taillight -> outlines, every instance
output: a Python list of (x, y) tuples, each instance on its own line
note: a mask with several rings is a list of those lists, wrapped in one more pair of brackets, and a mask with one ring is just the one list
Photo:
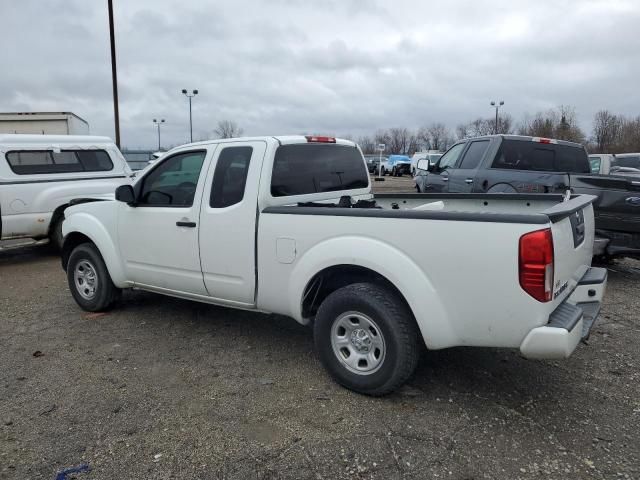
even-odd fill
[(335, 137), (323, 136), (313, 136), (309, 135), (305, 137), (308, 143), (336, 143), (336, 139)]
[(521, 286), (527, 293), (540, 302), (547, 302), (551, 300), (553, 295), (554, 265), (553, 237), (550, 229), (543, 229), (526, 234), (521, 237), (519, 243), (519, 281)]

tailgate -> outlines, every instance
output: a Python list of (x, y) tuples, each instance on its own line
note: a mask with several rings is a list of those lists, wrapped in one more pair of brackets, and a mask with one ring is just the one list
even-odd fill
[(557, 306), (573, 291), (591, 264), (593, 252), (594, 232), (594, 215), (592, 203), (597, 197), (589, 195), (576, 195), (569, 200), (558, 204), (543, 212), (550, 218), (553, 239), (554, 259), (553, 305)]

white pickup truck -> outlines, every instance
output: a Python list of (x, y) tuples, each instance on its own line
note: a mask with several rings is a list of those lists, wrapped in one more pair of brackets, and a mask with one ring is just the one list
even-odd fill
[(132, 172), (116, 145), (109, 138), (95, 136), (2, 134), (0, 138), (0, 239), (32, 238), (37, 239), (49, 238), (54, 247), (61, 248), (62, 238), (61, 227), (64, 217), (63, 213), (71, 199), (78, 197), (113, 198), (114, 191), (117, 186), (130, 181)]
[(366, 163), (358, 146), (349, 141), (325, 137), (290, 136), (230, 139), (195, 143), (173, 149), (131, 184), (118, 187), (115, 201), (95, 201), (72, 206), (65, 211), (62, 263), (72, 295), (82, 309), (93, 311), (110, 308), (124, 288), (134, 288), (218, 305), (287, 315), (303, 324), (313, 324), (315, 347), (324, 366), (340, 384), (364, 394), (383, 395), (402, 385), (414, 371), (421, 341), (430, 349), (463, 346), (518, 348), (528, 358), (567, 358), (590, 329), (599, 311), (607, 279), (606, 270), (590, 267), (594, 234), (593, 196), (481, 194), (424, 194), (372, 195)]

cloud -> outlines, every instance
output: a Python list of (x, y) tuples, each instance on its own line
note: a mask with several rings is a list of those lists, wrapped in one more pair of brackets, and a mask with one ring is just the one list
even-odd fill
[[(635, 32), (640, 19), (640, 4), (632, 0), (608, 1), (451, 1), (417, 2), (408, 0), (382, 1), (334, 0), (312, 3), (296, 0), (213, 2), (208, 1), (144, 0), (129, 2), (115, 0), (116, 28), (122, 140), (128, 147), (152, 147), (157, 140), (152, 118), (166, 118), (162, 141), (175, 145), (188, 140), (188, 103), (180, 90), (197, 88), (201, 93), (193, 99), (194, 138), (210, 138), (218, 120), (234, 119), (248, 135), (317, 132), (358, 135), (391, 126), (415, 127), (441, 120), (451, 127), (477, 117), (491, 115), (490, 99), (505, 99), (504, 111), (516, 117), (561, 104), (575, 105), (583, 128), (589, 131), (592, 115), (601, 107), (629, 115), (639, 115), (640, 37)], [(0, 2), (1, 41), (0, 110), (71, 110), (90, 121), (92, 133), (114, 136), (106, 4), (79, 0)]]

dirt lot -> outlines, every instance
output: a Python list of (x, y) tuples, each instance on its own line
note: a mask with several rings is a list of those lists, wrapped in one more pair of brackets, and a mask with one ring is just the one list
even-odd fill
[(379, 399), (360, 396), (335, 385), (313, 356), (311, 331), (286, 318), (231, 310), (139, 292), (126, 292), (122, 305), (107, 314), (82, 313), (70, 297), (58, 258), (48, 253), (45, 245), (0, 252), (0, 479), (54, 479), (63, 468), (88, 465), (91, 471), (66, 478), (91, 479), (209, 479), (226, 478), (289, 479), (380, 478), (511, 479), (524, 478), (640, 478), (640, 318), (640, 262), (622, 261), (612, 267), (603, 314), (588, 343), (566, 362), (525, 361), (514, 351), (466, 348), (424, 353), (414, 379), (401, 392)]

